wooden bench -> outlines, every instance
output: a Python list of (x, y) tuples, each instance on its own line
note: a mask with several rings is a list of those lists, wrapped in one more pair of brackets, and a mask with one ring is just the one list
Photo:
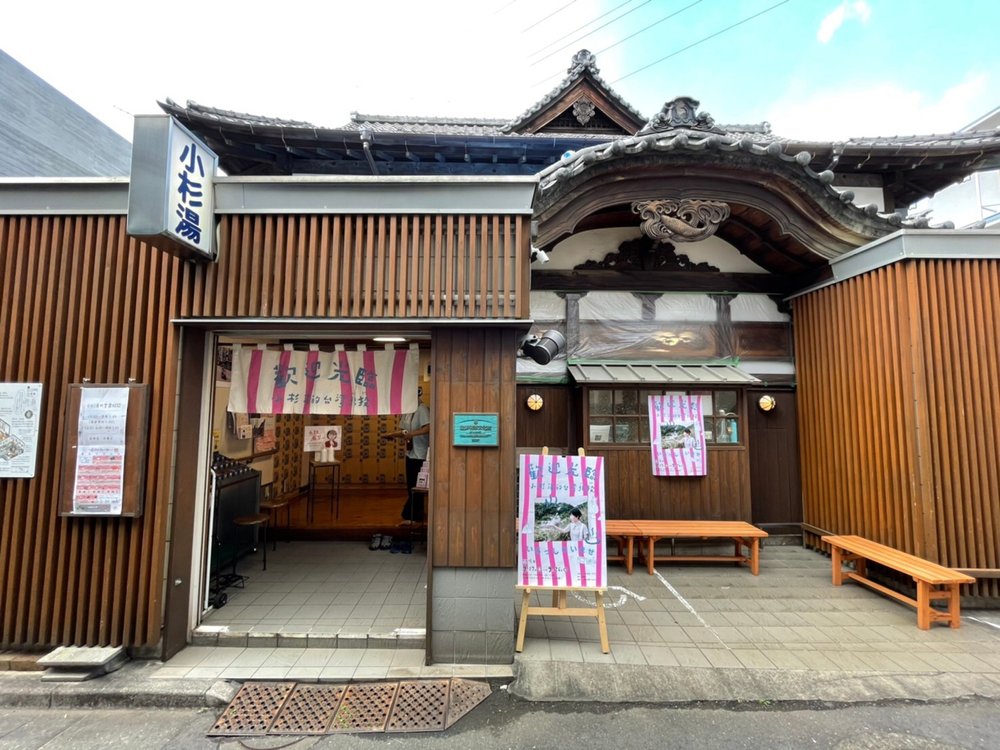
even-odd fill
[[(844, 576), (916, 608), (919, 629), (928, 630), (934, 621), (947, 621), (951, 628), (960, 628), (960, 610), (958, 585), (976, 582), (974, 577), (855, 535), (821, 536), (821, 540), (831, 546), (833, 586), (842, 586)], [(917, 596), (916, 600), (871, 580), (867, 576), (866, 564), (869, 560), (913, 578), (916, 584)], [(941, 611), (930, 606), (935, 599), (947, 601), (947, 611)], [(844, 562), (854, 562), (855, 571), (844, 571), (842, 567)]]
[[(759, 575), (759, 550), (760, 540), (768, 536), (767, 532), (743, 521), (634, 520), (606, 521), (606, 533), (618, 541), (618, 555), (608, 555), (608, 561), (620, 560), (625, 562), (628, 574), (632, 572), (632, 557), (635, 540), (639, 538), (639, 555), (645, 562), (649, 574), (653, 575), (655, 562), (734, 562), (749, 565), (753, 575)], [(734, 555), (655, 555), (655, 545), (658, 540), (679, 538), (688, 539), (726, 539), (735, 543)]]

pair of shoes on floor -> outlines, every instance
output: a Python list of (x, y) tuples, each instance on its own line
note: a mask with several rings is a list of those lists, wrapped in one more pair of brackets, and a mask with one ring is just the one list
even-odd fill
[(380, 544), (379, 549), (385, 550), (390, 549), (393, 545), (393, 540), (391, 536), (387, 535), (382, 535)]
[(411, 542), (407, 541), (399, 541), (392, 544), (390, 552), (393, 554), (399, 553), (406, 554), (411, 554), (413, 547)]
[(381, 546), (383, 536), (377, 533), (372, 536), (368, 548), (373, 551), (379, 549)]

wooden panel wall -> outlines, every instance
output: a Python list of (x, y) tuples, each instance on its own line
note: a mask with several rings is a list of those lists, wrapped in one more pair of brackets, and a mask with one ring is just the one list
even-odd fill
[[(463, 329), (435, 329), (432, 352), (433, 388), (431, 396), (432, 425), (431, 444), (432, 481), (430, 522), (434, 531), (432, 562), (436, 567), (512, 567), (515, 562), (515, 402), (516, 392), (514, 354), (517, 350), (518, 336), (513, 329)], [(452, 446), (452, 416), (454, 412), (498, 413), (500, 417), (500, 448), (464, 448)]]
[[(1000, 568), (1000, 397), (996, 386), (1000, 371), (1000, 262), (979, 260), (924, 260), (900, 262), (794, 300), (804, 518), (806, 524), (837, 533), (855, 533), (940, 563), (961, 568)], [(974, 594), (995, 598), (1000, 592), (997, 579), (984, 579), (974, 587)]]
[[(179, 298), (180, 262), (124, 235), (125, 217), (0, 217), (0, 381), (32, 381), (44, 384), (36, 476), (32, 479), (0, 479), (0, 643), (5, 645), (100, 644), (152, 645), (160, 638), (163, 562), (173, 430), (178, 335), (168, 322)], [(56, 514), (67, 384), (83, 380), (123, 384), (129, 377), (152, 386), (144, 516), (135, 519), (61, 518)]]
[(181, 317), (247, 316), (252, 317), (335, 317), (527, 318), (529, 314), (529, 217), (493, 216), (296, 216), (222, 216), (220, 260), (215, 264), (187, 268), (195, 278), (193, 292), (182, 299)]
[[(708, 447), (709, 474), (704, 478), (653, 477), (649, 448), (612, 448), (604, 450), (589, 449), (589, 454), (605, 456), (606, 465), (605, 482), (609, 518), (751, 520), (750, 478), (748, 456), (745, 446), (731, 448)], [(574, 453), (579, 442), (578, 426), (573, 418), (572, 387), (566, 385), (548, 386), (520, 384), (517, 391), (518, 447), (567, 446)], [(523, 403), (529, 393), (539, 393), (546, 400), (542, 412), (528, 412)]]
[[(484, 317), (519, 318), (528, 316), (528, 217), (436, 217), (234, 216), (222, 219), (220, 262), (206, 265), (183, 263), (157, 249), (126, 237), (124, 217), (0, 217), (0, 381), (43, 382), (45, 390), (37, 476), (30, 480), (0, 480), (0, 645), (104, 644), (137, 647), (156, 645), (160, 638), (179, 332), (169, 322), (176, 317)], [(66, 519), (56, 516), (66, 384), (88, 378), (95, 382), (124, 382), (130, 377), (153, 386), (144, 516), (135, 520)], [(451, 518), (457, 519), (460, 542), (449, 527), (439, 536), (449, 547), (449, 564), (510, 565), (513, 527), (501, 494), (514, 492), (498, 467), (513, 466), (513, 427), (502, 450), (467, 462), (471, 473), (499, 483), (486, 495), (469, 483), (456, 495), (441, 494)], [(485, 333), (477, 360), (463, 348), (451, 353), (473, 380), (444, 379), (444, 392), (457, 403), (513, 406), (513, 333)]]
[(704, 477), (653, 477), (649, 449), (623, 449), (589, 450), (588, 455), (604, 455), (606, 468), (605, 488), (607, 499), (607, 517), (613, 519), (647, 519), (740, 520), (751, 521), (751, 503), (749, 473), (746, 448), (708, 448), (708, 474)]
[[(532, 385), (522, 384), (517, 386), (516, 410), (517, 420), (517, 446), (535, 448), (546, 446), (559, 446), (574, 450), (579, 440), (571, 426), (576, 426), (571, 411), (571, 387), (564, 385)], [(539, 411), (531, 411), (525, 406), (528, 394), (539, 394), (543, 399), (543, 408)]]

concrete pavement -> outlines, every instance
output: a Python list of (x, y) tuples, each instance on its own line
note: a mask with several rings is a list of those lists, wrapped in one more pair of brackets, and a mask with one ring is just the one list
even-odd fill
[(955, 631), (940, 624), (920, 632), (914, 610), (853, 583), (837, 588), (830, 584), (830, 559), (801, 547), (768, 545), (762, 553), (760, 577), (731, 565), (660, 565), (653, 577), (638, 567), (631, 576), (614, 566), (609, 570), (608, 619), (611, 654), (601, 654), (595, 621), (553, 617), (530, 618), (525, 650), (510, 669), (472, 665), (421, 666), (397, 661), (414, 655), (367, 652), (344, 654), (351, 649), (312, 650), (191, 647), (166, 664), (135, 660), (111, 675), (82, 683), (42, 682), (39, 672), (0, 672), (0, 706), (67, 707), (221, 707), (228, 703), (244, 679), (322, 680), (333, 681), (459, 676), (509, 683), (510, 693), (532, 700), (672, 703), (825, 702), (850, 704), (903, 699), (935, 701), (974, 697), (1000, 698), (1000, 612), (963, 610), (963, 626)]

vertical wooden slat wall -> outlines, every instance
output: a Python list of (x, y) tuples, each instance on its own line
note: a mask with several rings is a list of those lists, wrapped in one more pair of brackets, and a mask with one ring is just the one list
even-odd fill
[[(124, 216), (51, 216), (47, 217), (0, 217), (0, 265), (4, 303), (0, 307), (0, 381), (44, 383), (36, 473), (33, 479), (0, 479), (0, 643), (7, 645), (150, 645), (160, 640), (164, 554), (173, 430), (178, 333), (169, 323), (171, 311), (179, 304), (183, 274), (181, 262), (126, 236)], [(57, 516), (67, 385), (87, 378), (96, 383), (125, 383), (130, 378), (152, 386), (144, 513), (140, 518), (66, 518)]]
[(194, 292), (182, 300), (180, 317), (298, 317), (363, 318), (428, 317), (471, 319), (525, 319), (529, 316), (528, 271), (529, 216), (341, 216), (337, 215), (271, 216), (222, 216), (220, 261), (200, 269)]
[[(435, 416), (431, 434), (432, 480), (430, 522), (433, 528), (433, 565), (449, 567), (513, 567), (515, 560), (515, 512), (516, 490), (514, 483), (516, 374), (513, 353), (517, 350), (517, 335), (512, 329), (449, 329), (435, 331), (432, 359), (433, 376), (432, 411)], [(464, 411), (498, 413), (500, 423), (499, 448), (465, 448), (452, 446), (451, 414)]]
[[(27, 480), (0, 479), (0, 645), (153, 645), (159, 642), (179, 334), (170, 319), (188, 317), (430, 317), (522, 319), (528, 317), (528, 216), (281, 216), (241, 215), (222, 218), (220, 258), (215, 264), (191, 265), (126, 236), (124, 216), (0, 217), (0, 332), (0, 381), (44, 383), (45, 389), (36, 478)], [(145, 514), (139, 519), (69, 519), (56, 516), (66, 385), (84, 380), (113, 383), (133, 378), (152, 387)], [(445, 504), (459, 524), (460, 538), (448, 527), (439, 537), (446, 545), (443, 564), (512, 566), (512, 477), (499, 467), (513, 465), (513, 429), (506, 429), (501, 450), (469, 457), (468, 480)], [(445, 376), (444, 393), (474, 410), (514, 413), (513, 331), (446, 334), (441, 354), (463, 362), (465, 380)], [(484, 494), (475, 482), (485, 476), (493, 490)], [(467, 358), (469, 345), (478, 347), (478, 358)], [(446, 455), (446, 438), (434, 444)]]
[[(996, 387), (1000, 373), (1000, 263), (994, 260), (905, 260), (794, 300), (804, 521), (807, 525), (836, 533), (855, 533), (951, 567), (1000, 569), (1000, 396)], [(969, 592), (990, 599), (1000, 594), (1000, 580), (983, 577)]]

